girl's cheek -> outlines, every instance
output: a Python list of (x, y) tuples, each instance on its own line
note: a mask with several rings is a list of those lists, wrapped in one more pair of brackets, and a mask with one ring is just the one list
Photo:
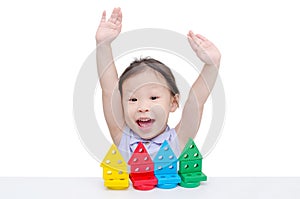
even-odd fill
[(134, 114), (136, 111), (136, 106), (132, 105), (129, 104), (129, 105), (124, 106), (123, 109), (125, 114), (130, 115)]
[(159, 105), (155, 105), (151, 107), (151, 111), (157, 115), (161, 117), (166, 117), (166, 113), (163, 107), (164, 106)]

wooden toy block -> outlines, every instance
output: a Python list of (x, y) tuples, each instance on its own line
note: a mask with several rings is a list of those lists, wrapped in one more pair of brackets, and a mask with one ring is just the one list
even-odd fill
[(168, 189), (176, 187), (178, 183), (180, 183), (181, 179), (178, 174), (177, 171), (177, 162), (178, 160), (172, 149), (167, 141), (164, 141), (156, 155), (154, 159), (154, 172), (157, 179), (158, 179), (158, 183), (157, 187), (161, 188)]
[(179, 173), (186, 173), (201, 172), (202, 170), (202, 159), (198, 159), (200, 160), (185, 160), (179, 161)]
[(154, 158), (154, 171), (156, 175), (163, 174), (172, 174), (177, 173), (177, 164), (178, 160), (172, 149), (169, 145), (167, 141), (164, 141), (159, 150)]
[(182, 179), (182, 181), (189, 182), (194, 182), (205, 181), (207, 180), (207, 176), (201, 172), (194, 172), (196, 173), (180, 174)]
[(152, 160), (149, 154), (141, 141), (140, 143), (139, 141), (138, 145), (132, 155), (128, 162), (130, 166), (130, 172), (129, 177), (132, 182), (134, 188), (140, 190), (149, 190), (153, 189), (156, 185), (157, 184), (157, 180), (155, 176), (154, 175), (154, 165)]
[(134, 188), (135, 187), (139, 187), (145, 185), (147, 185), (147, 187), (150, 187), (154, 188), (157, 183), (157, 178), (156, 180), (155, 176), (133, 176), (130, 174), (129, 173), (130, 178), (133, 183)]
[(194, 188), (200, 186), (200, 181), (196, 182), (184, 182), (183, 179), (179, 185), (182, 187), (187, 188)]
[(110, 189), (118, 190), (127, 189), (129, 187), (129, 183), (128, 179), (115, 179), (111, 180), (105, 180), (104, 182), (104, 186)]
[(129, 178), (128, 172), (126, 171), (125, 173), (124, 171), (120, 169), (116, 169), (112, 167), (103, 167), (103, 179), (105, 180), (120, 179), (124, 179)]
[(181, 178), (180, 186), (188, 188), (191, 188), (199, 186), (201, 181), (205, 181), (207, 180), (207, 176), (206, 175), (202, 173), (202, 156), (196, 145), (192, 139), (189, 139), (179, 158), (179, 169), (178, 173)]
[(200, 171), (202, 170), (202, 156), (196, 145), (192, 139), (189, 139), (179, 158), (179, 173), (188, 173)]
[(120, 153), (116, 145), (112, 144), (112, 145), (101, 163), (100, 166), (103, 167), (103, 172), (104, 186), (105, 186), (110, 189), (125, 189), (129, 187), (129, 177), (127, 169), (127, 164)]
[(158, 188), (167, 189), (175, 188), (178, 184), (179, 183), (181, 182), (181, 179), (179, 175), (177, 174), (166, 174), (164, 175), (156, 175), (156, 177), (158, 180), (158, 184), (156, 185)]

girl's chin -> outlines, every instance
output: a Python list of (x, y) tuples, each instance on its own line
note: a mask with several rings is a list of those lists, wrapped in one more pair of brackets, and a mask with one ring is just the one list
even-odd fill
[(136, 125), (132, 128), (130, 129), (140, 137), (144, 139), (151, 139), (151, 138), (155, 137), (155, 130), (152, 129), (154, 128), (142, 128), (137, 125)]
[(137, 133), (141, 138), (146, 139), (150, 139), (154, 136), (152, 135), (154, 131), (150, 128), (139, 128), (139, 127), (135, 130), (138, 130), (134, 133)]
[(133, 131), (137, 134), (143, 139), (147, 139), (145, 140), (151, 139), (159, 135), (163, 132), (164, 132), (164, 131), (160, 129), (161, 130), (156, 129), (156, 130), (152, 128), (148, 129), (143, 129), (139, 128), (135, 131)]

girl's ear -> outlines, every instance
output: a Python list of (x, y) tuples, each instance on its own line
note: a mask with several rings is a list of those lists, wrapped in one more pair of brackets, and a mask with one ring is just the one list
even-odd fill
[(172, 97), (170, 105), (170, 112), (174, 112), (178, 107), (179, 109), (179, 94), (174, 94), (176, 95)]

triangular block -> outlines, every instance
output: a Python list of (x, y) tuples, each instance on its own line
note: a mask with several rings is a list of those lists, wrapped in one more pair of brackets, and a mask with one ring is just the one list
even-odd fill
[(167, 141), (165, 140), (154, 158), (154, 169), (155, 167), (154, 173), (158, 180), (158, 184), (157, 187), (167, 189), (173, 188), (177, 186), (177, 185), (181, 180), (177, 172), (177, 164), (178, 160), (172, 149)]
[(101, 167), (105, 167), (117, 169), (124, 171), (122, 172), (127, 172), (127, 164), (126, 162), (119, 151), (115, 144), (112, 144), (109, 150), (101, 163)]
[(199, 186), (201, 181), (205, 181), (207, 180), (207, 176), (206, 175), (202, 173), (202, 156), (196, 145), (192, 139), (189, 139), (181, 154), (179, 158), (179, 169), (178, 173), (181, 178), (180, 186), (188, 188), (191, 188)]
[(149, 190), (154, 188), (157, 183), (157, 179), (154, 175), (154, 165), (152, 160), (149, 154), (144, 146), (142, 142), (139, 142), (135, 150), (129, 160), (128, 163), (130, 166), (130, 174), (129, 176), (132, 182), (135, 189), (142, 190)]
[(189, 139), (179, 158), (179, 173), (185, 173), (198, 172), (202, 170), (202, 156), (196, 145), (192, 139)]
[(104, 186), (105, 186), (111, 189), (125, 189), (129, 187), (129, 176), (127, 170), (127, 164), (120, 153), (116, 145), (112, 144), (112, 145), (101, 163), (100, 166), (103, 167), (103, 172)]
[(155, 168), (154, 172), (158, 175), (163, 174), (168, 174), (177, 173), (177, 164), (178, 160), (172, 149), (167, 141), (165, 140), (161, 146), (159, 150), (154, 158), (154, 162)]
[(202, 156), (194, 141), (190, 138), (186, 144), (179, 158), (178, 157), (179, 161), (186, 160), (195, 160), (202, 159)]

